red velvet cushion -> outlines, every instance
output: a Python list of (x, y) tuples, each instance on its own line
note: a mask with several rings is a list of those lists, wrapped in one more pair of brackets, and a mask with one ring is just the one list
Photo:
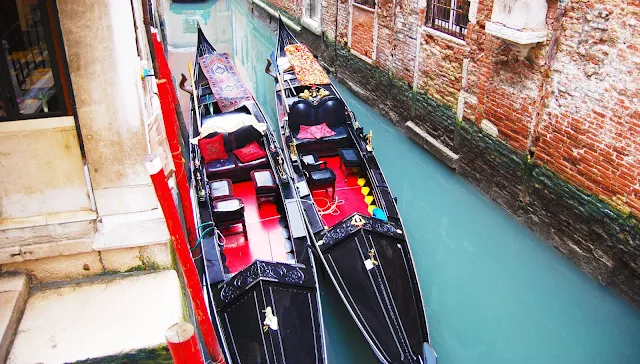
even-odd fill
[(314, 127), (310, 126), (302, 125), (300, 125), (300, 130), (296, 137), (298, 139), (316, 139), (316, 137), (313, 133), (312, 131)]
[(324, 123), (314, 126), (313, 126), (311, 131), (316, 138), (318, 139), (335, 135), (336, 133), (328, 127), (326, 123)]
[(251, 162), (257, 160), (266, 156), (266, 152), (263, 150), (261, 148), (255, 140), (244, 147), (233, 151), (233, 152), (238, 158), (242, 163), (246, 163)]
[(198, 145), (202, 156), (207, 163), (211, 161), (218, 160), (226, 160), (228, 157), (226, 151), (225, 151), (223, 135), (220, 134), (212, 138), (202, 138), (198, 140)]

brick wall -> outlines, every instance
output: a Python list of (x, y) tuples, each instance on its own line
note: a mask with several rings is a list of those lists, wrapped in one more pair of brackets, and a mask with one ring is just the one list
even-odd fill
[(374, 59), (374, 28), (375, 12), (370, 9), (365, 9), (353, 5), (352, 14), (351, 49), (361, 55), (370, 59)]
[[(349, 3), (345, 0), (326, 0), (323, 4), (322, 25), (326, 39), (333, 40), (338, 28), (337, 47), (308, 32), (299, 33), (299, 39), (308, 44), (326, 66), (359, 96), (399, 126), (411, 119), (442, 143), (461, 156), (457, 171), (600, 282), (613, 288), (633, 303), (640, 306), (640, 119), (638, 82), (640, 77), (640, 3), (617, 0), (573, 0), (562, 5), (556, 0), (547, 0), (547, 39), (527, 50), (484, 32), (490, 17), (494, 0), (478, 0), (463, 42), (423, 29), (426, 0), (379, 0), (378, 5), (376, 59), (370, 65), (347, 51)], [(484, 119), (498, 127), (498, 137), (494, 138), (477, 128)], [(354, 34), (372, 34), (371, 23), (354, 23)], [(363, 44), (353, 41), (352, 46), (362, 54), (358, 47)]]
[(539, 161), (578, 186), (603, 198), (619, 209), (640, 216), (640, 80), (640, 2), (607, 1), (602, 4), (592, 1), (573, 2), (567, 10), (562, 26), (563, 34), (559, 40), (558, 51), (551, 74), (551, 85), (545, 110), (537, 132), (536, 157)]

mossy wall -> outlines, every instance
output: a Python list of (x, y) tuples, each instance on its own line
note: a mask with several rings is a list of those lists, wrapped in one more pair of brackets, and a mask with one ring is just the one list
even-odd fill
[(164, 345), (153, 348), (143, 349), (137, 351), (98, 358), (87, 359), (75, 362), (78, 364), (172, 364), (173, 360), (167, 346)]

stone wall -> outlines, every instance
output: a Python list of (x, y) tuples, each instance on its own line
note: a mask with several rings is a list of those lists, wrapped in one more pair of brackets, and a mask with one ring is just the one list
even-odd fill
[[(537, 0), (529, 0), (529, 6), (536, 11), (546, 8), (546, 14), (532, 14), (545, 20), (525, 20), (518, 24), (535, 23), (538, 29), (544, 22), (546, 38), (526, 47), (487, 33), (486, 26), (492, 19), (493, 0), (474, 0), (470, 2), (469, 23), (463, 40), (424, 27), (426, 0), (379, 0), (373, 29), (349, 29), (350, 2), (342, 0), (325, 0), (322, 18), (323, 38), (303, 30), (298, 36), (336, 76), (359, 96), (399, 126), (410, 120), (460, 156), (457, 171), (600, 282), (611, 287), (634, 304), (640, 306), (640, 185), (638, 79), (640, 5), (613, 0), (604, 3), (588, 0), (561, 2), (549, 0), (544, 8)], [(375, 54), (367, 63), (348, 50), (348, 37), (369, 32), (376, 39)], [(492, 136), (478, 126), (491, 123), (498, 132)], [(333, 42), (338, 28), (337, 45)]]

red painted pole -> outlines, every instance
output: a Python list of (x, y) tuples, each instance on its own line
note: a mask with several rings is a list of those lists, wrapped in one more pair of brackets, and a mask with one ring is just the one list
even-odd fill
[(154, 45), (154, 49), (156, 56), (156, 61), (158, 66), (159, 74), (157, 79), (164, 79), (170, 81), (170, 87), (173, 97), (173, 101), (175, 105), (179, 102), (173, 81), (168, 63), (168, 59), (164, 53), (164, 49), (161, 43), (158, 38), (158, 34), (154, 32), (153, 37)]
[(182, 268), (188, 292), (191, 299), (196, 319), (203, 336), (205, 346), (212, 359), (217, 363), (225, 363), (216, 333), (213, 328), (212, 322), (208, 312), (197, 270), (191, 256), (190, 249), (183, 231), (178, 211), (173, 199), (173, 195), (167, 182), (162, 169), (162, 163), (160, 157), (154, 154), (150, 154), (145, 157), (145, 163), (151, 178), (157, 196), (165, 218), (167, 227), (171, 236), (171, 240), (179, 263)]
[(188, 240), (191, 247), (195, 245), (197, 241), (196, 226), (193, 211), (191, 196), (186, 174), (184, 161), (182, 157), (181, 145), (178, 133), (178, 122), (174, 105), (172, 101), (171, 91), (169, 85), (172, 83), (168, 80), (159, 80), (157, 83), (159, 97), (167, 139), (173, 159), (176, 172), (176, 178), (179, 195), (185, 221)]
[(170, 327), (165, 333), (165, 337), (172, 357), (175, 364), (204, 364), (204, 360), (198, 344), (193, 325), (186, 322), (178, 322)]

